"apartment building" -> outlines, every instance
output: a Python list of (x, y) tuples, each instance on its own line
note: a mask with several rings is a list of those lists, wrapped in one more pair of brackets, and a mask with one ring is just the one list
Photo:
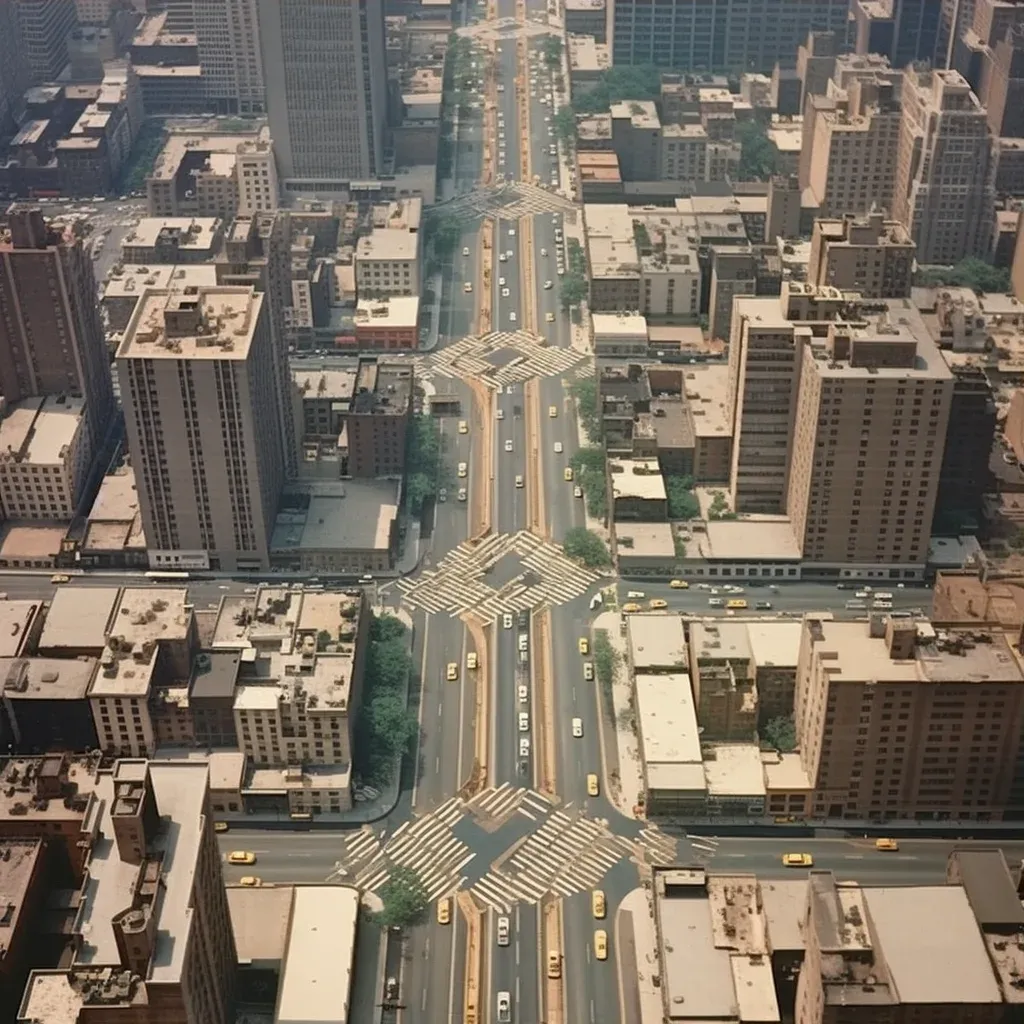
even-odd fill
[(0, 5), (0, 123), (7, 131), (15, 122), (24, 101), (24, 94), (30, 83), (30, 69), (22, 40), (18, 13), (13, 4)]
[(274, 149), (269, 130), (264, 127), (251, 133), (221, 135), (190, 132), (171, 132), (146, 181), (147, 211), (150, 217), (212, 217), (230, 219), (237, 215), (247, 216), (277, 210), (279, 187)]
[(860, 217), (850, 215), (838, 220), (815, 220), (807, 278), (809, 284), (834, 286), (846, 291), (855, 291), (865, 299), (884, 298), (910, 298), (915, 246), (901, 222), (886, 219), (880, 212)]
[(64, 69), (68, 60), (67, 40), (70, 33), (79, 24), (74, 0), (21, 0), (13, 5), (19, 21), (20, 34), (30, 72), (32, 84), (38, 85), (56, 80)]
[(357, 241), (355, 257), (356, 291), (360, 298), (374, 298), (390, 296), (419, 296), (421, 289), (421, 234), (422, 200), (419, 196), (373, 206), (370, 216), (370, 230)]
[(105, 438), (114, 408), (113, 389), (103, 329), (96, 303), (96, 285), (92, 264), (80, 240), (64, 227), (47, 223), (38, 208), (18, 207), (9, 214), (9, 230), (0, 242), (0, 391), (9, 405), (36, 396), (63, 396), (85, 399), (86, 434), (93, 449)]
[(412, 410), (413, 388), (413, 367), (402, 364), (378, 362), (373, 360), (360, 360), (353, 397), (346, 424), (348, 475), (355, 478), (399, 477), (404, 473), (407, 435)]
[(184, 290), (147, 289), (116, 353), (121, 390), (124, 400), (128, 441), (137, 480), (145, 534), (150, 545), (151, 564), (162, 567), (265, 568), (269, 563), (269, 543), (285, 472), (279, 420), (279, 400), (275, 390), (275, 358), (265, 297), (250, 287), (219, 286)]
[(983, 256), (987, 251), (994, 220), (994, 169), (992, 159), (992, 138), (985, 111), (963, 77), (955, 71), (918, 71), (906, 69), (901, 92), (902, 114), (892, 215), (906, 226), (917, 247), (917, 261), (926, 264), (953, 264), (968, 256)]
[(1011, 126), (1015, 121), (1019, 124), (1019, 114), (1012, 109), (1012, 95), (1019, 88), (1014, 81), (1020, 73), (1014, 66), (1014, 51), (1019, 48), (1019, 31), (1024, 25), (1024, 10), (1012, 0), (962, 0), (962, 22), (953, 44), (948, 66), (962, 74), (988, 111), (990, 125), (994, 135), (1014, 137), (1015, 133)]
[(32, 971), (25, 989), (19, 1020), (117, 1019), (128, 1015), (139, 1024), (158, 1024), (173, 1020), (228, 1024), (233, 1018), (237, 957), (217, 841), (209, 801), (209, 767), (205, 762), (122, 760), (97, 776), (98, 819), (95, 823), (97, 844), (87, 867), (73, 953), (68, 967)]
[(934, 630), (928, 623), (875, 617), (869, 622), (824, 621), (809, 617), (804, 623), (796, 685), (795, 714), (801, 761), (814, 787), (813, 815), (833, 818), (1000, 820), (1008, 808), (1024, 717), (1024, 675), (1004, 633), (981, 630)]
[(889, 212), (892, 207), (901, 119), (899, 99), (900, 72), (884, 69), (852, 77), (845, 90), (835, 85), (827, 96), (811, 95), (805, 112), (801, 158), (802, 183), (809, 187), (822, 216), (842, 216), (848, 213), (863, 214), (875, 209)]
[(927, 555), (953, 387), (953, 376), (915, 309), (906, 299), (873, 308), (868, 304), (843, 312), (843, 317), (829, 324), (825, 335), (810, 338), (802, 349), (798, 393), (793, 424), (791, 465), (786, 506), (805, 561), (825, 566), (925, 564)]
[(653, 64), (662, 67), (692, 71), (771, 72), (777, 63), (789, 67), (795, 60), (798, 47), (810, 31), (835, 31), (840, 38), (846, 39), (849, 0), (753, 0), (740, 11), (728, 0), (699, 3), (694, 0), (675, 0), (654, 6), (634, 0), (607, 0), (607, 37), (612, 50), (611, 57), (613, 64)]
[[(317, 0), (256, 0), (270, 133), (276, 145), (279, 171), (286, 190), (298, 192), (340, 192), (349, 181), (372, 179), (382, 174), (387, 110), (383, 4), (378, 0), (363, 0), (359, 3), (325, 5)], [(311, 76), (310, 67), (321, 69)]]
[(76, 515), (84, 484), (92, 467), (93, 450), (86, 422), (84, 399), (61, 396), (26, 399), (7, 410), (0, 424), (0, 501), (6, 519), (45, 520), (70, 520)]
[[(942, 0), (886, 0), (880, 3), (875, 0), (855, 0), (851, 5), (855, 51), (859, 54), (884, 54), (893, 66), (902, 68), (911, 63), (936, 64), (939, 40)], [(945, 62), (938, 60), (939, 67)]]
[(144, 758), (154, 753), (157, 743), (150, 707), (154, 683), (187, 678), (197, 641), (197, 629), (193, 612), (185, 589), (124, 588), (121, 594), (88, 696), (100, 747), (106, 754)]

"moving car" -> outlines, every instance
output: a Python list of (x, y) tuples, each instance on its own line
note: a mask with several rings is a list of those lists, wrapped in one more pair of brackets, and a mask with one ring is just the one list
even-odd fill
[(504, 410), (500, 408), (496, 410), (496, 419), (500, 420), (504, 420)]
[(466, 478), (468, 474), (468, 466), (466, 462), (459, 462), (457, 470), (457, 474), (459, 478)]
[(447, 501), (447, 488), (441, 488), (438, 493), (438, 501), (442, 503)]
[(747, 601), (743, 599), (730, 599), (726, 604), (726, 608), (734, 610), (742, 610), (747, 609), (748, 605)]
[(670, 589), (689, 589), (689, 583), (684, 580), (674, 579), (670, 581)]
[(586, 778), (586, 786), (588, 795), (595, 797), (599, 795), (600, 790), (598, 776), (594, 773), (589, 773)]
[(594, 951), (596, 959), (602, 961), (606, 960), (608, 956), (608, 939), (607, 932), (602, 929), (594, 931)]
[(519, 756), (522, 758), (526, 758), (530, 756), (530, 738), (525, 736), (520, 738), (519, 747)]
[(439, 925), (449, 925), (451, 918), (451, 901), (450, 897), (444, 897), (437, 902), (437, 921)]
[(554, 312), (547, 312), (545, 315), (545, 321), (548, 323), (554, 323), (556, 318)]
[(467, 491), (465, 487), (459, 488), (458, 495), (458, 500), (461, 502), (465, 502), (467, 499)]
[(476, 670), (478, 667), (478, 656), (475, 651), (467, 652), (467, 668), (471, 670)]
[(555, 950), (550, 950), (547, 956), (547, 977), (550, 979), (557, 979), (561, 977), (561, 967), (562, 963), (560, 953)]
[(464, 282), (464, 293), (472, 293), (473, 288), (471, 282)]
[(467, 421), (463, 420), (459, 420), (458, 429), (459, 434), (468, 434), (469, 430)]
[(558, 412), (557, 406), (553, 405), (549, 407), (548, 414), (550, 418), (557, 418)]
[(528, 732), (530, 724), (529, 721), (529, 713), (521, 710), (518, 714), (518, 728), (520, 732)]
[(519, 703), (527, 704), (529, 697), (529, 693), (527, 685), (519, 685), (517, 688), (517, 694)]
[(541, 257), (545, 257), (549, 254), (546, 248), (541, 248), (540, 253)]
[(583, 493), (582, 489), (579, 485), (574, 488), (574, 498), (583, 498)]
[(243, 876), (239, 881), (239, 885), (247, 887), (260, 887), (262, 883), (260, 877), (248, 875), (250, 876)]
[(229, 829), (229, 823), (224, 821), (215, 821), (214, 826), (214, 831), (217, 833), (226, 833)]
[(805, 853), (785, 853), (782, 857), (782, 864), (787, 867), (813, 867), (813, 858), (811, 854)]
[(593, 681), (594, 677), (594, 668), (593, 663), (585, 661), (583, 669), (585, 681)]
[(763, 611), (771, 610), (773, 606), (770, 601), (758, 601), (755, 605), (755, 609)]
[(511, 453), (513, 450), (513, 442), (511, 439), (507, 439), (504, 443), (504, 451), (507, 453)]
[(879, 838), (875, 840), (875, 846), (876, 850), (890, 852), (894, 852), (899, 850), (899, 844), (897, 840), (892, 838)]
[(56, 574), (50, 577), (51, 584), (58, 585), (70, 582), (70, 576), (63, 574)]
[(645, 592), (632, 590), (627, 592), (627, 597), (630, 599), (645, 599)]
[(708, 600), (709, 607), (719, 608), (723, 607), (724, 603), (723, 599), (717, 597), (713, 597)]
[(649, 603), (649, 607), (653, 610), (655, 610), (667, 608), (667, 602), (663, 599), (652, 599)]
[(510, 312), (509, 315), (509, 321), (513, 323), (517, 322), (517, 317), (515, 312)]
[(587, 655), (589, 652), (589, 640), (584, 637), (578, 639), (578, 650), (581, 655)]
[(228, 863), (234, 865), (244, 865), (246, 866), (255, 864), (257, 859), (254, 853), (246, 851), (233, 851), (228, 854)]
[(640, 612), (642, 609), (638, 603), (630, 602), (623, 605), (622, 610), (625, 613), (630, 614)]
[(578, 717), (572, 719), (571, 726), (572, 736), (575, 738), (582, 738), (583, 734), (583, 728), (582, 719)]
[(463, 248), (462, 253), (463, 257), (468, 257), (470, 254), (470, 250), (468, 246)]
[(606, 915), (606, 902), (605, 893), (599, 889), (592, 890), (592, 913), (594, 918), (599, 919), (603, 919)]
[(524, 480), (522, 475), (517, 475), (515, 478), (515, 487), (521, 490), (524, 486)]
[(458, 667), (456, 662), (447, 663), (446, 674), (446, 681), (455, 681), (458, 677)]
[(545, 280), (544, 284), (543, 289), (548, 290), (552, 289), (553, 285), (553, 280)]
[(497, 920), (497, 943), (500, 947), (509, 945), (510, 937), (510, 924), (508, 916), (500, 916)]
[(563, 451), (563, 443), (560, 441), (555, 441), (554, 444), (554, 452), (557, 454), (561, 454)]
[(571, 467), (566, 467), (563, 472), (564, 479), (567, 481), (572, 481), (573, 477), (573, 471)]

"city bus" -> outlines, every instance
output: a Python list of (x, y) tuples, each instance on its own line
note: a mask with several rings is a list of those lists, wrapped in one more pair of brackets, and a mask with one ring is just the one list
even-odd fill
[(146, 579), (161, 580), (188, 580), (191, 573), (182, 571), (148, 571), (144, 574)]

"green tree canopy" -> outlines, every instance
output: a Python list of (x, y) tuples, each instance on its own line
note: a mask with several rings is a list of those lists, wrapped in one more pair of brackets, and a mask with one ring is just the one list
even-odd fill
[(781, 716), (771, 719), (767, 723), (762, 731), (762, 740), (782, 752), (790, 752), (795, 749), (797, 740), (795, 726), (792, 718), (788, 716)]
[(560, 287), (561, 302), (564, 309), (568, 310), (573, 307), (578, 305), (588, 296), (588, 288), (586, 280), (578, 274), (568, 273), (563, 277)]
[(583, 113), (595, 113), (608, 111), (612, 103), (627, 100), (656, 100), (660, 97), (661, 71), (653, 65), (615, 65), (602, 72), (596, 85), (579, 95), (576, 108)]
[(555, 113), (552, 124), (555, 135), (566, 146), (575, 146), (576, 140), (576, 118), (573, 109), (568, 106), (563, 106)]
[(611, 564), (611, 559), (607, 547), (598, 535), (591, 531), (581, 527), (575, 527), (567, 531), (563, 545), (563, 549), (568, 556), (578, 560), (588, 567), (603, 567)]
[(388, 690), (395, 690), (405, 685), (411, 665), (411, 658), (404, 639), (395, 638), (389, 640), (373, 643), (368, 653), (367, 670), (378, 688)]
[(778, 154), (776, 148), (768, 138), (765, 126), (759, 120), (751, 119), (739, 123), (737, 127), (737, 138), (741, 144), (741, 155), (739, 167), (739, 177), (744, 180), (766, 180), (777, 170)]
[(423, 919), (429, 902), (429, 894), (423, 881), (416, 871), (408, 867), (397, 865), (392, 868), (388, 879), (380, 888), (378, 892), (384, 907), (378, 915), (378, 922), (385, 927), (405, 928), (418, 923)]
[(375, 641), (386, 641), (404, 638), (406, 633), (406, 625), (396, 616), (387, 614), (375, 615), (370, 626), (370, 640)]
[(936, 287), (940, 286), (965, 287), (984, 293), (1006, 293), (1010, 287), (1009, 270), (997, 268), (975, 257), (968, 257), (951, 267), (927, 267), (920, 270), (917, 276), (920, 285)]
[(599, 443), (601, 439), (601, 430), (598, 397), (598, 392), (596, 378), (591, 377), (575, 382), (570, 388), (570, 393), (577, 402), (580, 419), (587, 435), (591, 443)]
[(664, 480), (667, 497), (668, 509), (668, 519), (673, 520), (687, 520), (695, 518), (701, 513), (699, 503), (693, 492), (693, 478), (689, 476), (668, 475)]
[(541, 48), (545, 61), (550, 68), (555, 68), (559, 66), (561, 62), (563, 46), (562, 39), (554, 35), (549, 35), (542, 41)]

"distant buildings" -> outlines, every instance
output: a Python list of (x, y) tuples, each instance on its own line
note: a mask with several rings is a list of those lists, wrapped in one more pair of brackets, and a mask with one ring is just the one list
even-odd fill
[(56, 80), (64, 69), (67, 62), (67, 38), (78, 22), (75, 0), (30, 0), (13, 4), (19, 20), (20, 34), (33, 84), (37, 85)]

